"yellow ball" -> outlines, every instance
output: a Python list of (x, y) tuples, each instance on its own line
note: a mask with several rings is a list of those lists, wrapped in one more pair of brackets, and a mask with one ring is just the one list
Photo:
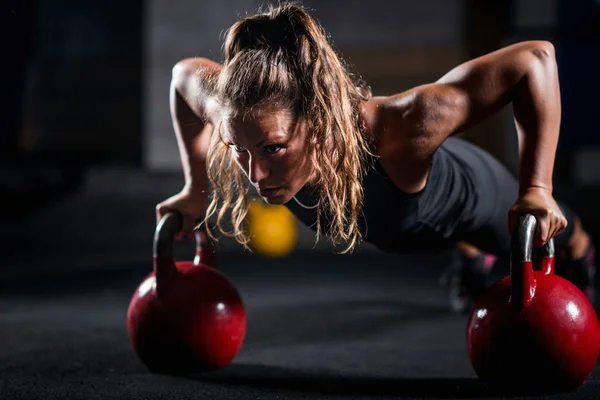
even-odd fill
[(248, 211), (247, 218), (250, 240), (249, 246), (256, 253), (266, 257), (283, 257), (289, 254), (293, 250), (297, 243), (298, 236), (296, 223), (294, 215), (285, 206), (279, 205), (271, 205), (263, 203), (259, 201), (253, 200), (250, 204)]

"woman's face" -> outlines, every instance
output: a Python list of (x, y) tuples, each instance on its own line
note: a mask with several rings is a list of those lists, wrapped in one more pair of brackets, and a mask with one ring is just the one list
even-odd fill
[(288, 202), (311, 178), (312, 169), (308, 153), (306, 125), (302, 119), (294, 118), (288, 111), (257, 111), (227, 119), (224, 124), (223, 137), (225, 143), (229, 145), (234, 159), (266, 202), (272, 204), (283, 204)]

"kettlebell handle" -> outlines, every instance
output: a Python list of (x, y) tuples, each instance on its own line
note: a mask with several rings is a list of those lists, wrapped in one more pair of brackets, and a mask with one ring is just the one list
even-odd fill
[[(513, 235), (512, 246), (511, 251), (520, 258), (520, 261), (533, 261), (533, 238), (537, 225), (537, 221), (532, 214), (525, 214), (520, 217), (518, 227)], [(544, 247), (544, 256), (553, 258), (555, 255), (554, 239), (549, 239)]]
[[(183, 225), (183, 217), (179, 212), (171, 211), (162, 216), (156, 227), (155, 232), (153, 246), (153, 254), (154, 258), (167, 259), (174, 259), (174, 250), (175, 238), (177, 234), (181, 229)], [(194, 236), (196, 244), (196, 256), (194, 260), (194, 264), (198, 265), (201, 261), (202, 256), (208, 255), (214, 253), (214, 249), (205, 230), (201, 228), (194, 231)]]
[[(536, 283), (533, 272), (534, 268), (533, 263), (533, 238), (537, 225), (537, 221), (534, 215), (527, 213), (519, 217), (519, 223), (512, 235), (511, 242), (510, 291), (510, 300), (515, 310), (521, 311), (527, 306), (534, 296)], [(544, 246), (542, 263), (549, 263), (543, 266), (550, 272), (553, 271), (555, 252), (554, 242), (551, 238)]]

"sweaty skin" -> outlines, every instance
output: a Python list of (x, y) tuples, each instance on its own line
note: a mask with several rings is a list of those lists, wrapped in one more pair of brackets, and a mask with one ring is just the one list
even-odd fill
[(274, 110), (268, 112), (254, 113), (234, 118), (231, 123), (224, 126), (224, 140), (231, 146), (233, 157), (266, 202), (273, 204), (284, 204), (309, 181), (312, 169), (308, 153), (305, 145), (307, 133), (304, 121), (296, 119), (287, 112)]
[[(555, 236), (567, 223), (552, 195), (552, 175), (559, 134), (561, 108), (557, 68), (552, 44), (544, 41), (528, 41), (509, 46), (459, 65), (438, 80), (395, 95), (374, 97), (362, 105), (361, 110), (368, 132), (375, 140), (374, 150), (387, 174), (400, 190), (411, 193), (421, 190), (426, 184), (431, 157), (445, 139), (475, 125), (511, 102), (520, 139), (520, 194), (509, 214), (511, 229), (515, 226), (515, 216), (528, 211), (537, 217), (538, 227), (534, 240), (540, 244)], [(283, 111), (261, 110), (232, 120), (223, 127), (223, 140), (230, 145), (236, 161), (267, 202), (280, 205), (290, 200), (304, 184), (312, 180), (312, 172), (307, 157), (306, 133), (304, 123)], [(186, 183), (184, 191), (157, 207), (157, 215), (183, 195), (195, 198), (199, 203), (184, 212), (196, 218), (204, 213), (206, 205), (207, 178), (205, 161), (210, 136), (223, 111), (216, 107), (208, 83), (221, 69), (221, 65), (204, 58), (184, 59), (174, 67), (171, 91), (171, 109), (176, 136), (179, 142)]]

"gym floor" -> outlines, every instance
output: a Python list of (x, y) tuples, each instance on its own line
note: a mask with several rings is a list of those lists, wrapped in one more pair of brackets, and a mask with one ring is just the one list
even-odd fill
[[(465, 349), (465, 317), (448, 313), (443, 289), (436, 284), (443, 264), (440, 260), (380, 255), (337, 256), (294, 254), (284, 260), (266, 260), (257, 256), (224, 254), (219, 259), (220, 269), (237, 285), (243, 297), (248, 315), (248, 330), (244, 346), (232, 364), (219, 372), (194, 376), (172, 376), (152, 374), (138, 360), (129, 345), (125, 322), (130, 296), (151, 267), (150, 263), (116, 266), (107, 270), (39, 276), (35, 279), (12, 278), (3, 281), (0, 300), (2, 345), (0, 349), (1, 399), (104, 399), (135, 398), (145, 399), (218, 398), (236, 399), (433, 398), (503, 398), (478, 382), (471, 369)], [(585, 385), (576, 392), (554, 395), (556, 399), (597, 398), (600, 391), (600, 372), (596, 370)]]
[[(330, 250), (300, 248), (284, 259), (267, 259), (241, 251), (239, 245), (222, 240), (217, 246), (219, 267), (241, 291), (247, 312), (248, 328), (243, 348), (230, 366), (216, 373), (188, 376), (170, 376), (151, 373), (135, 356), (127, 338), (126, 315), (131, 295), (151, 268), (151, 242), (154, 231), (153, 206), (180, 187), (179, 178), (118, 173), (89, 174), (81, 191), (12, 221), (5, 218), (0, 227), (0, 239), (4, 245), (0, 282), (0, 400), (25, 399), (249, 399), (323, 399), (506, 398), (478, 382), (468, 360), (465, 343), (465, 316), (448, 313), (445, 291), (437, 282), (449, 260), (447, 255), (414, 256), (388, 255), (366, 249), (351, 255), (332, 255)], [(577, 392), (548, 395), (551, 399), (600, 398), (600, 372), (597, 368)], [(178, 260), (191, 259), (194, 244), (189, 239), (176, 246)], [(507, 271), (498, 269), (495, 273), (500, 276)]]

